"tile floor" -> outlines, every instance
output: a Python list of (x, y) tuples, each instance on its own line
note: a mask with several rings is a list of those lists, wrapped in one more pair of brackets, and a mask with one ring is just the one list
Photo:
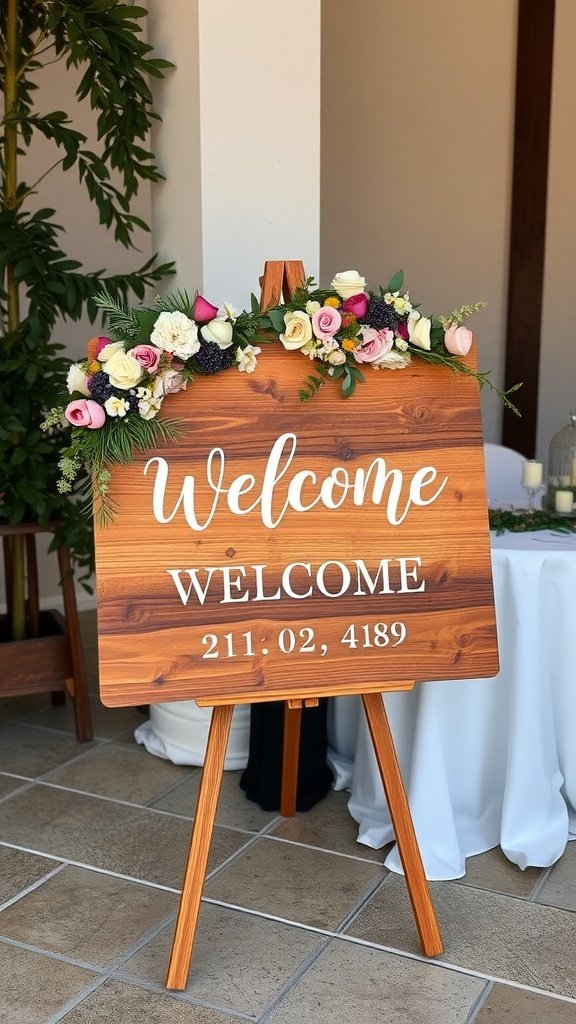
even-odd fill
[[(0, 1024), (142, 1024), (218, 1024), (246, 1020), (274, 1024), (367, 1022), (385, 1024), (576, 1024), (576, 843), (569, 845), (561, 861), (551, 869), (519, 871), (496, 850), (469, 860), (467, 876), (456, 882), (430, 884), (446, 952), (434, 962), (421, 957), (403, 879), (382, 869), (383, 853), (358, 845), (344, 794), (334, 793), (308, 813), (289, 820), (262, 811), (240, 792), (237, 772), (225, 774), (190, 980), (185, 993), (166, 992), (164, 982), (181, 879), (186, 856), (200, 771), (153, 759), (133, 742), (133, 728), (144, 719), (135, 709), (104, 709), (93, 692), (95, 739), (90, 745), (75, 742), (70, 707), (52, 708), (45, 697), (0, 700)], [(92, 690), (96, 686), (93, 616), (84, 615)]]

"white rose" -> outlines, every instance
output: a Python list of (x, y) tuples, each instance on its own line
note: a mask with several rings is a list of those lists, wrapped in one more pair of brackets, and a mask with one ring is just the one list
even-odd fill
[(395, 350), (391, 350), (380, 360), (371, 364), (372, 368), (379, 369), (401, 369), (406, 367), (411, 361), (411, 356), (409, 352), (403, 353)]
[(197, 352), (201, 346), (198, 337), (198, 331), (196, 323), (180, 311), (160, 313), (155, 323), (150, 338), (150, 343), (165, 351), (173, 353), (184, 361)]
[(129, 404), (125, 399), (114, 396), (112, 396), (105, 401), (104, 407), (107, 413), (110, 417), (124, 417), (129, 409)]
[(76, 363), (71, 365), (68, 371), (67, 378), (67, 388), (69, 393), (79, 392), (86, 397), (90, 397), (91, 393), (87, 386), (87, 375), (80, 364)]
[(408, 318), (408, 327), (410, 343), (425, 350), (431, 350), (431, 345), (430, 336), (431, 322), (430, 318), (420, 316), (417, 311), (413, 311)]
[(111, 342), (100, 350), (97, 356), (98, 361), (105, 362), (115, 353), (124, 349), (124, 342)]
[(312, 339), (312, 324), (309, 316), (303, 311), (288, 312), (284, 316), (284, 320), (286, 327), (285, 332), (280, 334), (279, 338), (283, 345), (288, 350), (296, 350), (301, 348)]
[(305, 307), (306, 312), (311, 318), (321, 307), (320, 302), (312, 300), (308, 300)]
[(108, 358), (103, 369), (108, 374), (111, 385), (124, 390), (132, 388), (142, 379), (143, 373), (142, 365), (129, 353), (122, 351), (117, 351)]
[(341, 349), (337, 349), (328, 354), (327, 361), (334, 366), (343, 364), (346, 360), (346, 355)]
[(201, 328), (201, 334), (205, 341), (216, 343), (221, 350), (225, 350), (231, 346), (233, 341), (233, 327), (231, 323), (224, 319), (216, 318)]
[(257, 364), (256, 356), (261, 353), (261, 348), (254, 346), (248, 345), (241, 349), (239, 348), (236, 353), (236, 359), (238, 363), (238, 370), (241, 372), (253, 373)]
[(396, 312), (400, 314), (410, 313), (412, 310), (412, 306), (409, 300), (409, 295), (399, 296), (393, 300), (393, 305)]
[(236, 320), (238, 315), (237, 311), (233, 305), (228, 302), (224, 302), (223, 306), (218, 309), (217, 315), (218, 319), (229, 319), (233, 324)]
[(365, 291), (366, 285), (366, 279), (360, 276), (356, 270), (337, 273), (331, 283), (330, 288), (336, 292), (344, 300)]
[(141, 398), (138, 404), (139, 415), (142, 419), (149, 420), (155, 417), (159, 411), (163, 400), (159, 397), (154, 398)]

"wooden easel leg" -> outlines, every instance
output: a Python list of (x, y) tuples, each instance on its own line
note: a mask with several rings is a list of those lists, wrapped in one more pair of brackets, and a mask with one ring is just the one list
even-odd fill
[(166, 984), (168, 989), (185, 990), (189, 971), (195, 934), (220, 788), (226, 749), (229, 736), (234, 704), (217, 706), (213, 710), (188, 859), (186, 867)]
[(296, 809), (300, 737), (302, 712), (302, 703), (284, 701), (284, 723), (280, 810), (281, 815), (287, 817), (295, 817)]
[(408, 890), (423, 951), (428, 956), (435, 956), (443, 952), (443, 946), (431, 899), (411, 816), (410, 810), (400, 771), (392, 736), (381, 693), (362, 694), (363, 703), (370, 731), (404, 871)]
[(90, 705), (88, 695), (82, 643), (73, 579), (68, 551), (66, 547), (62, 546), (57, 549), (67, 630), (70, 648), (73, 674), (73, 702), (77, 739), (82, 742), (91, 740), (93, 736)]

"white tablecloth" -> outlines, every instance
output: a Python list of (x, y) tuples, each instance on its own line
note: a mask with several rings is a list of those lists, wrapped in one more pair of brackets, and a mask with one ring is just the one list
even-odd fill
[[(576, 838), (576, 538), (539, 533), (492, 536), (492, 557), (501, 669), (494, 679), (418, 683), (413, 691), (388, 694), (385, 701), (428, 879), (450, 879), (465, 875), (465, 858), (499, 845), (507, 857), (519, 867), (552, 865), (561, 855), (569, 838)], [(373, 751), (359, 697), (344, 697), (331, 701), (329, 728), (336, 788), (352, 790), (348, 809), (359, 825), (359, 842), (378, 849), (394, 838)], [(387, 867), (402, 872), (396, 846), (385, 861)]]

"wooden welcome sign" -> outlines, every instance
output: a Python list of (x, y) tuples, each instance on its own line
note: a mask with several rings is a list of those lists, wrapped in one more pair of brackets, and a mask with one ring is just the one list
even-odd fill
[[(256, 372), (210, 375), (170, 399), (170, 415), (185, 424), (180, 444), (156, 450), (112, 471), (111, 494), (118, 507), (114, 526), (96, 531), (101, 696), (108, 707), (188, 699), (214, 708), (167, 984), (180, 990), (186, 983), (234, 703), (287, 699), (282, 814), (294, 813), (298, 749), (298, 704), (316, 702), (321, 695), (362, 694), (424, 953), (436, 956), (442, 946), (380, 692), (411, 688), (415, 681), (492, 676), (498, 668), (478, 387), (476, 379), (416, 360), (400, 372), (368, 370), (353, 399), (344, 402), (338, 385), (326, 384), (314, 399), (301, 403), (298, 390), (310, 366), (302, 356), (274, 344), (261, 353)], [(263, 309), (271, 304), (265, 287), (276, 280), (276, 302), (285, 267), (268, 263), (263, 286)], [(288, 265), (288, 292), (304, 276), (301, 264)]]
[(186, 424), (180, 445), (159, 449), (113, 471), (111, 493), (119, 509), (113, 526), (97, 531), (101, 698), (109, 707), (193, 698), (202, 704), (250, 702), (294, 696), (380, 691), (399, 682), (494, 675), (497, 659), (481, 432), (476, 381), (416, 361), (400, 372), (366, 370), (366, 381), (346, 403), (337, 386), (327, 385), (306, 404), (297, 397), (307, 361), (275, 344), (261, 354), (255, 374), (230, 373), (206, 377), (170, 399), (170, 414)]

